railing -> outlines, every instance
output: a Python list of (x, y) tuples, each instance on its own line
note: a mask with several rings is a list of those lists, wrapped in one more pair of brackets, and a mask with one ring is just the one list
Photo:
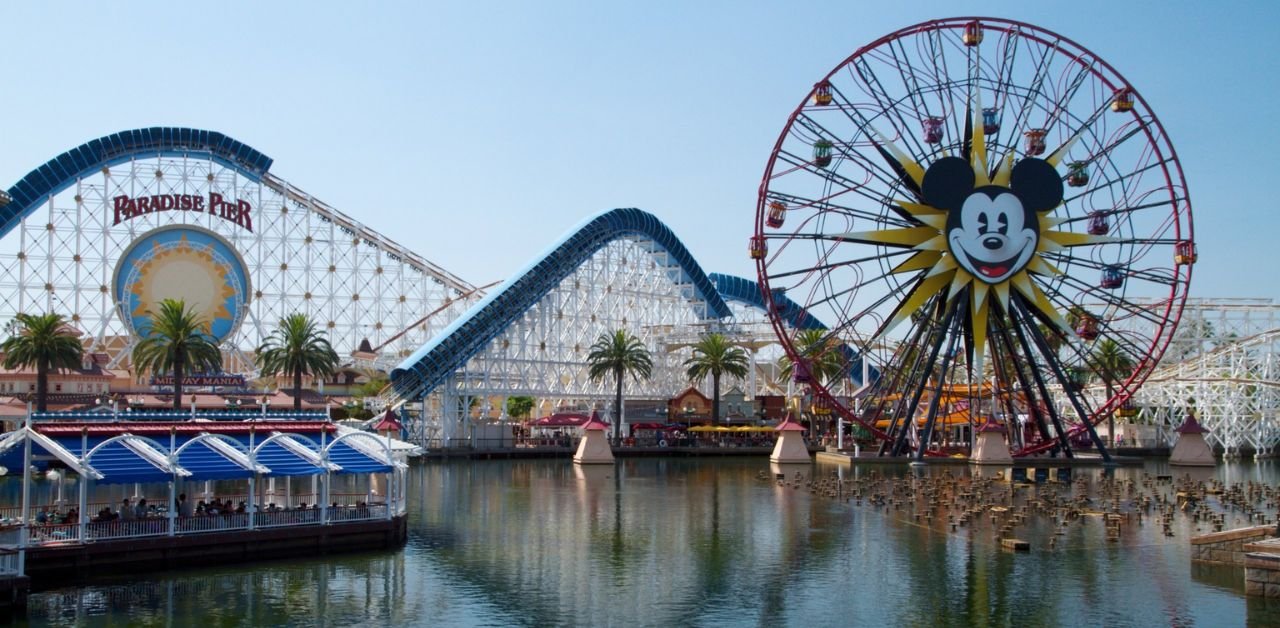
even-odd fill
[(380, 503), (349, 507), (329, 508), (329, 519), (333, 522), (343, 522), (387, 519), (387, 508), (386, 504)]
[[(86, 543), (111, 540), (161, 537), (170, 535), (170, 520), (164, 512), (140, 519), (87, 522), (84, 527)], [(331, 496), (338, 505), (325, 508), (324, 518), (328, 524), (388, 519), (388, 505), (384, 503), (365, 503), (366, 494), (343, 494)], [(173, 534), (178, 536), (244, 530), (249, 529), (249, 515), (245, 513), (228, 513), (215, 515), (199, 514), (188, 517), (176, 517), (173, 521)], [(254, 528), (263, 529), (320, 525), (322, 521), (322, 509), (314, 506), (308, 508), (265, 510), (253, 515)], [(79, 523), (33, 524), (29, 528), (29, 545), (34, 546), (81, 542), (81, 527)], [(12, 543), (17, 546), (19, 525), (11, 525), (0, 530), (12, 531)], [(396, 514), (403, 514), (408, 510), (402, 499), (394, 505)], [(0, 547), (0, 561), (2, 562), (4, 548)], [(0, 575), (4, 572), (0, 562)], [(16, 558), (13, 566), (16, 571)]]
[(148, 517), (148, 518), (129, 520), (118, 520), (102, 522), (89, 522), (86, 526), (87, 541), (163, 536), (168, 535), (168, 519), (160, 517)]
[(14, 576), (18, 575), (19, 553), (17, 549), (0, 548), (0, 576)]
[(255, 517), (255, 527), (260, 528), (268, 528), (292, 526), (317, 525), (321, 522), (321, 511), (317, 508), (310, 508), (303, 510), (282, 510), (257, 513)]
[[(773, 447), (776, 441), (774, 435), (741, 436), (730, 434), (722, 435), (715, 434), (705, 436), (663, 437), (624, 437), (615, 441), (611, 436), (607, 437), (615, 448), (656, 448), (661, 447), (708, 448)], [(502, 449), (557, 451), (571, 450), (577, 447), (581, 437), (523, 437), (495, 439), (469, 438), (455, 438), (444, 441), (446, 450), (467, 450), (479, 452)], [(439, 449), (440, 442), (438, 438), (432, 447)]]
[(175, 522), (175, 534), (195, 534), (247, 529), (248, 525), (248, 515), (243, 513), (228, 513), (230, 514), (207, 515), (198, 515), (190, 517), (178, 517)]
[(48, 525), (37, 525), (29, 527), (29, 538), (32, 545), (50, 544), (80, 541), (80, 524), (50, 524)]

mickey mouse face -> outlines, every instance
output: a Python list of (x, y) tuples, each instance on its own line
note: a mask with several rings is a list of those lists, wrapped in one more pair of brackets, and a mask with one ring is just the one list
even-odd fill
[(994, 186), (985, 186), (966, 198), (959, 212), (953, 211), (948, 214), (947, 242), (958, 264), (983, 281), (994, 284), (1003, 281), (1026, 265), (1036, 248), (1039, 239), (1038, 220), (1025, 210), (1020, 200), (1008, 190)]
[(1045, 161), (1032, 158), (1021, 160), (1010, 174), (1010, 188), (989, 185), (974, 189), (975, 173), (966, 159), (946, 157), (932, 164), (926, 172), (921, 188), (925, 203), (947, 212), (946, 241), (957, 264), (985, 283), (996, 284), (1007, 280), (1026, 266), (1036, 251), (1039, 239), (1039, 212), (1051, 210), (1062, 202), (1063, 184), (1056, 170)]

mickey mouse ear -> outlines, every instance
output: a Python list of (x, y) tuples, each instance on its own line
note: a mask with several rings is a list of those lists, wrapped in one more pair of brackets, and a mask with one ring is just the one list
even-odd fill
[(923, 200), (932, 207), (943, 210), (958, 209), (974, 188), (975, 174), (970, 164), (964, 159), (957, 157), (945, 157), (932, 163), (925, 173), (921, 188)]
[(1047, 211), (1056, 207), (1062, 202), (1064, 193), (1063, 181), (1056, 169), (1046, 161), (1036, 158), (1027, 158), (1017, 162), (1010, 175), (1010, 188), (1014, 190), (1027, 208), (1039, 212)]

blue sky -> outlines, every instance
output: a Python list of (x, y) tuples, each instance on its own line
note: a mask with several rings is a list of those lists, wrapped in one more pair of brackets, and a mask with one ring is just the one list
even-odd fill
[(477, 285), (507, 278), (587, 214), (614, 207), (639, 206), (666, 221), (708, 271), (754, 276), (746, 251), (761, 173), (787, 117), (816, 81), (860, 46), (894, 30), (929, 18), (988, 14), (1030, 22), (1074, 39), (1115, 66), (1157, 111), (1179, 154), (1189, 182), (1201, 257), (1192, 282), (1193, 297), (1280, 297), (1272, 260), (1280, 220), (1273, 192), (1280, 168), (1280, 57), (1273, 30), (1280, 21), (1280, 2), (987, 2), (679, 2), (253, 3), (247, 2), (5, 3), (0, 9), (5, 51), (0, 60), (6, 85), (0, 129), (0, 185), (7, 186), (63, 150), (111, 132), (145, 126), (189, 126), (221, 131), (275, 158), (274, 173)]

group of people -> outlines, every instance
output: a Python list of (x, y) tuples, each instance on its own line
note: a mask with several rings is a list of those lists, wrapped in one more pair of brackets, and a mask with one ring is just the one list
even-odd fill
[(79, 522), (79, 512), (77, 508), (73, 507), (64, 513), (50, 510), (48, 506), (44, 506), (41, 510), (35, 517), (36, 524), (41, 525), (75, 524)]
[[(135, 502), (125, 496), (116, 510), (112, 510), (109, 505), (102, 507), (90, 521), (95, 522), (130, 521), (167, 516), (166, 510), (148, 502), (146, 498), (140, 498)], [(249, 511), (250, 507), (243, 500), (235, 504), (230, 498), (221, 500), (216, 497), (209, 501), (201, 500), (193, 507), (184, 492), (178, 496), (175, 507), (179, 517), (208, 516), (243, 514)], [(78, 524), (80, 515), (77, 508), (73, 507), (64, 513), (53, 510), (44, 505), (34, 518), (36, 524), (43, 525)], [(320, 504), (309, 505), (304, 502), (293, 508), (280, 507), (274, 503), (256, 507), (257, 512), (279, 512), (290, 510), (319, 512)], [(368, 508), (364, 502), (360, 502), (354, 507), (358, 509)], [(341, 508), (337, 501), (330, 506), (335, 510)]]

